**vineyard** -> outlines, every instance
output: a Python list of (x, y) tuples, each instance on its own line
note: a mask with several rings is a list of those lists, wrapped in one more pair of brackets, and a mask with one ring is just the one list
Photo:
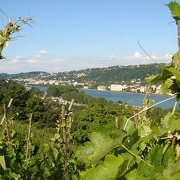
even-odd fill
[[(180, 96), (180, 4), (175, 1), (173, 1), (166, 5), (170, 10), (174, 19), (178, 27), (178, 34), (179, 50), (172, 58), (171, 63), (162, 67), (161, 74), (147, 77), (146, 81), (150, 86), (156, 83), (161, 84), (161, 94), (171, 93), (175, 97), (176, 101), (172, 110), (168, 110), (166, 114), (162, 114), (155, 110), (151, 109), (152, 101), (149, 97), (150, 92), (145, 95), (142, 108), (135, 108), (122, 103), (118, 103), (108, 102), (101, 98), (97, 99), (86, 96), (82, 93), (72, 88), (67, 89), (74, 97), (69, 104), (63, 105), (58, 105), (54, 102), (50, 102), (50, 96), (43, 100), (40, 97), (42, 93), (35, 91), (28, 92), (15, 83), (3, 81), (0, 82), (0, 99), (1, 105), (0, 109), (1, 119), (0, 127), (1, 131), (0, 136), (0, 179), (6, 180), (33, 179), (54, 179), (74, 180), (78, 179), (87, 180), (109, 180), (122, 179), (132, 180), (136, 179), (141, 180), (177, 180), (180, 176), (180, 117), (176, 107), (177, 107)], [(6, 59), (2, 54), (3, 50), (12, 39), (12, 35), (20, 30), (20, 27), (32, 22), (31, 18), (20, 19), (16, 21), (9, 20), (6, 26), (0, 32), (0, 59)], [(75, 107), (73, 103), (81, 101), (82, 106)], [(58, 91), (65, 93), (65, 88)], [(50, 121), (54, 116), (54, 120)], [(48, 125), (52, 125), (51, 129)]]

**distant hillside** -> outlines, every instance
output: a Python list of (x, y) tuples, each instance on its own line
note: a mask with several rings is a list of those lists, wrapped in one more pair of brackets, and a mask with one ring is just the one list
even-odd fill
[(114, 66), (106, 68), (95, 68), (82, 70), (78, 71), (74, 71), (59, 73), (56, 76), (57, 79), (66, 80), (73, 80), (79, 82), (94, 81), (98, 84), (102, 83), (106, 84), (113, 83), (122, 83), (122, 81), (128, 82), (134, 79), (144, 81), (144, 78), (150, 75), (156, 75), (161, 73), (161, 71), (163, 64), (150, 64), (146, 65), (126, 66)]
[(50, 73), (39, 71), (34, 71), (36, 72), (32, 72), (20, 73), (14, 74), (0, 73), (0, 78), (13, 79), (20, 78), (24, 79), (29, 78), (35, 78), (45, 76), (46, 76)]
[(144, 81), (144, 78), (150, 75), (154, 75), (162, 73), (161, 72), (162, 66), (165, 64), (148, 64), (144, 65), (140, 65), (122, 66), (115, 66), (104, 68), (96, 68), (80, 70), (76, 71), (62, 72), (50, 74), (51, 73), (41, 72), (31, 72), (27, 73), (11, 74), (11, 75), (3, 73), (0, 74), (0, 78), (7, 78), (11, 79), (20, 78), (24, 79), (27, 78), (34, 78), (40, 80), (40, 79), (49, 80), (58, 80), (67, 81), (82, 82), (95, 82), (99, 84), (122, 83), (122, 81), (129, 82), (132, 80), (137, 80)]

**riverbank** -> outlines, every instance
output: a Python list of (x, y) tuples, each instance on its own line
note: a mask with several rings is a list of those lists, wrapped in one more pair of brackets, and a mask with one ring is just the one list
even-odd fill
[[(81, 88), (78, 90), (85, 90), (89, 91), (87, 90), (94, 91), (107, 92), (113, 92), (117, 93), (115, 92), (119, 93), (132, 94), (139, 94), (146, 95), (146, 93), (142, 93), (128, 92), (116, 91), (108, 90), (104, 90), (90, 89), (85, 89)], [(149, 96), (153, 95), (154, 96), (163, 96), (172, 97), (172, 95), (165, 94), (167, 95), (159, 94), (152, 93), (147, 95), (149, 95)]]
[[(113, 101), (116, 102), (121, 101), (121, 102), (136, 106), (143, 106), (143, 101), (146, 95), (145, 93), (134, 93), (128, 92), (110, 91), (103, 91), (91, 89), (80, 89), (78, 90), (83, 91), (87, 94), (97, 98), (100, 97), (102, 97), (109, 101)], [(150, 93), (149, 98), (153, 100), (153, 104), (151, 104), (156, 106), (154, 107), (161, 107), (162, 109), (166, 109), (173, 108), (175, 102), (175, 98), (172, 97), (168, 95), (163, 95), (151, 94)], [(36, 87), (45, 92), (47, 92), (47, 90), (48, 86), (34, 85), (34, 87)], [(180, 109), (178, 106), (177, 109)], [(156, 104), (158, 105), (155, 105)]]

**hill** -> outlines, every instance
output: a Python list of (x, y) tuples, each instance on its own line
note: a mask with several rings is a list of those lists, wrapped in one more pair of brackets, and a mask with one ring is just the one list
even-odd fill
[(54, 73), (51, 74), (46, 72), (33, 72), (14, 74), (8, 74), (2, 73), (0, 74), (0, 78), (16, 79), (18, 78), (23, 79), (28, 78), (32, 78), (40, 80), (53, 80), (70, 81), (79, 82), (77, 83), (92, 82), (98, 84), (122, 83), (122, 81), (129, 82), (133, 80), (138, 80), (142, 82), (143, 82), (145, 77), (152, 75), (160, 74), (162, 67), (165, 64), (144, 64), (142, 65), (118, 66), (115, 66), (103, 68), (97, 68), (87, 69), (75, 71), (62, 72)]

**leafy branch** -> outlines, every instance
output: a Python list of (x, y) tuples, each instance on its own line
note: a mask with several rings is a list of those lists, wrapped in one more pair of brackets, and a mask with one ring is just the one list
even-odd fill
[(29, 23), (33, 22), (32, 18), (31, 17), (21, 18), (20, 16), (18, 20), (9, 19), (5, 13), (0, 9), (1, 12), (6, 15), (8, 21), (5, 26), (4, 29), (0, 30), (0, 60), (5, 59), (5, 58), (2, 54), (3, 49), (8, 46), (9, 42), (10, 41), (11, 41), (16, 38), (13, 38), (12, 36), (13, 34), (19, 32), (21, 27), (25, 24), (29, 25), (30, 26), (32, 25)]

